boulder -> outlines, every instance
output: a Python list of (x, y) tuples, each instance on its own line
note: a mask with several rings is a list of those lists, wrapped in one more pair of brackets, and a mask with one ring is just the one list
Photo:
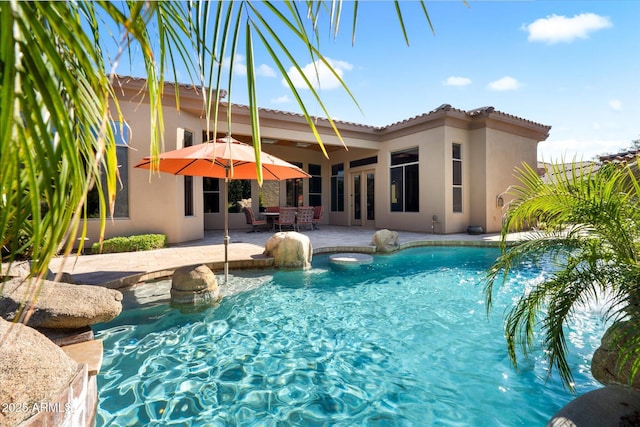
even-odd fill
[(2, 263), (1, 277), (17, 278), (18, 277), (23, 278), (29, 275), (31, 270), (29, 261), (16, 261), (10, 264), (8, 263)]
[(172, 279), (171, 292), (171, 302), (177, 304), (191, 304), (195, 305), (217, 303), (220, 299), (217, 279), (211, 269), (205, 265), (189, 266), (178, 268), (174, 273)]
[[(2, 270), (0, 276), (11, 278), (27, 278), (31, 271), (31, 265), (30, 261), (16, 261), (10, 264), (8, 263), (2, 263)], [(67, 272), (62, 272), (59, 280), (58, 281), (66, 283), (74, 283), (74, 281), (71, 274)], [(50, 270), (47, 270), (46, 280), (56, 281), (55, 279), (56, 274)]]
[(295, 232), (277, 232), (266, 241), (264, 255), (274, 257), (274, 266), (282, 268), (307, 270), (311, 268), (313, 249), (309, 237), (301, 233)]
[(20, 311), (24, 307), (33, 311), (26, 325), (37, 328), (68, 329), (83, 328), (97, 323), (109, 321), (119, 315), (122, 310), (122, 294), (118, 291), (97, 286), (83, 285), (76, 285), (45, 280), (39, 282), (34, 279), (30, 280), (17, 278), (6, 281), (0, 290), (0, 317), (10, 321), (21, 315)]
[(68, 356), (56, 345), (44, 336), (31, 328), (19, 323), (13, 323), (0, 319), (0, 405), (4, 408), (0, 412), (0, 425), (6, 426), (15, 425), (37, 414), (43, 402), (55, 402), (58, 395), (69, 386), (78, 369), (77, 363)]
[(377, 252), (391, 252), (396, 250), (399, 248), (398, 237), (398, 232), (392, 231), (385, 229), (375, 231), (371, 244), (375, 246)]
[(608, 427), (637, 426), (640, 422), (640, 392), (620, 385), (613, 385), (591, 391), (574, 399), (558, 411), (547, 424), (547, 427)]
[[(624, 366), (620, 366), (621, 361), (621, 344), (623, 339), (616, 338), (616, 333), (626, 334), (631, 332), (631, 336), (624, 338), (629, 339), (637, 339), (638, 332), (630, 330), (626, 322), (620, 322), (614, 324), (606, 331), (601, 340), (601, 346), (594, 353), (591, 364), (591, 368), (592, 374), (596, 380), (605, 385), (629, 385), (629, 381), (631, 373), (633, 360), (628, 360)], [(635, 389), (640, 390), (640, 375), (636, 375), (631, 385)]]

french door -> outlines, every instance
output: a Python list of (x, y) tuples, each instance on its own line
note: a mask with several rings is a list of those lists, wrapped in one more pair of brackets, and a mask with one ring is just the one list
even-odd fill
[(374, 194), (375, 180), (375, 175), (373, 170), (351, 173), (351, 188), (350, 199), (351, 219), (350, 223), (354, 226), (375, 227), (375, 198)]

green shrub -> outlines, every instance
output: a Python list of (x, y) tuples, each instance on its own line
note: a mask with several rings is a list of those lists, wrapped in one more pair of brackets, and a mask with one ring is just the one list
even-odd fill
[(144, 235), (137, 235), (126, 237), (115, 237), (104, 241), (102, 247), (102, 251), (100, 251), (100, 243), (94, 243), (91, 248), (93, 253), (115, 253), (137, 251), (142, 251), (167, 247), (167, 237), (163, 234), (146, 234)]
[(9, 259), (9, 253), (14, 252), (16, 260), (26, 260), (31, 258), (33, 251), (33, 245), (31, 241), (31, 235), (29, 231), (19, 228), (17, 238), (13, 239), (6, 239), (12, 241), (7, 243), (7, 246), (2, 246), (1, 251), (1, 257), (3, 262)]

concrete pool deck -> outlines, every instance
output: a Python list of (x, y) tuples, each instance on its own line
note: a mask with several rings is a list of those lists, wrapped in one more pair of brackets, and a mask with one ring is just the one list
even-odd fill
[[(150, 251), (76, 256), (55, 258), (50, 265), (50, 269), (54, 272), (62, 271), (70, 274), (76, 283), (98, 285), (114, 288), (129, 286), (142, 281), (168, 276), (177, 268), (188, 265), (208, 264), (219, 276), (224, 260), (223, 230), (218, 230), (205, 231), (205, 237), (200, 240), (173, 245), (169, 247)], [(337, 252), (372, 252), (371, 240), (376, 230), (357, 227), (335, 226), (322, 225), (318, 230), (302, 232), (309, 237), (315, 254)], [(231, 230), (228, 251), (229, 269), (265, 268), (273, 265), (273, 259), (263, 255), (265, 244), (272, 232), (248, 232), (244, 230)], [(450, 245), (489, 246), (497, 245), (499, 241), (499, 234), (470, 235), (465, 233), (444, 235), (438, 234), (398, 231), (398, 240), (401, 247), (425, 245)], [(508, 240), (513, 240), (517, 236), (511, 236)]]

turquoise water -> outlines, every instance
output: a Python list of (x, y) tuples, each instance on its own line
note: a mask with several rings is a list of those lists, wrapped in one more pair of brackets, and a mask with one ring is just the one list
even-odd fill
[[(152, 425), (369, 426), (541, 426), (574, 396), (562, 387), (556, 372), (547, 380), (547, 368), (540, 351), (534, 352), (515, 370), (508, 360), (502, 327), (502, 312), (529, 286), (544, 275), (546, 266), (524, 265), (498, 295), (495, 308), (487, 317), (480, 278), (499, 252), (493, 248), (409, 248), (391, 256), (377, 256), (372, 265), (346, 268), (330, 266), (327, 256), (315, 256), (311, 271), (273, 272), (273, 279), (256, 289), (225, 298), (219, 306), (197, 313), (185, 314), (165, 303), (125, 311), (114, 321), (96, 326), (97, 337), (104, 339), (104, 361), (99, 377), (98, 426)], [(570, 359), (579, 395), (600, 386), (590, 375), (590, 360), (605, 328), (599, 317), (601, 308), (594, 306), (581, 309), (568, 334)]]

